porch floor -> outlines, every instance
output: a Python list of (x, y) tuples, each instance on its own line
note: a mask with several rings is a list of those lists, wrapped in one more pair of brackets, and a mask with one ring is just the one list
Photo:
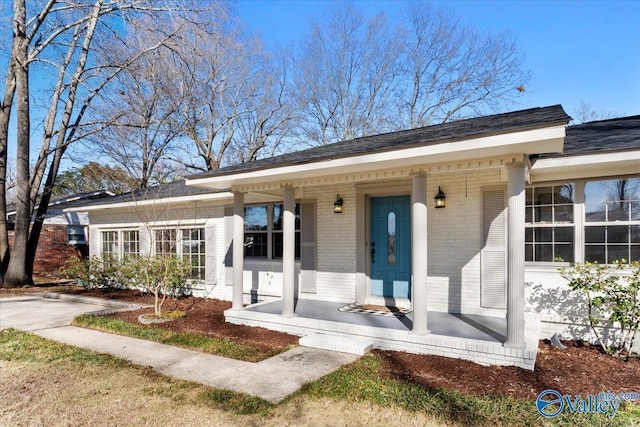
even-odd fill
[[(230, 323), (267, 328), (304, 337), (307, 345), (315, 346), (338, 345), (330, 340), (334, 337), (343, 342), (361, 343), (363, 347), (412, 352), (420, 354), (430, 354), (464, 359), (487, 365), (517, 366), (533, 371), (537, 352), (540, 322), (535, 319), (525, 321), (525, 348), (510, 348), (502, 346), (506, 335), (506, 319), (502, 317), (449, 313), (430, 311), (428, 317), (429, 334), (412, 334), (413, 313), (400, 317), (338, 311), (348, 303), (300, 299), (295, 304), (295, 317), (282, 317), (282, 299), (252, 304), (240, 310), (225, 310), (225, 320)], [(318, 335), (317, 339), (312, 339), (313, 334)], [(330, 349), (341, 351), (338, 347)]]
[[(500, 343), (506, 341), (506, 319), (498, 317), (428, 311), (428, 326), (432, 334), (445, 336), (453, 338), (461, 338)], [(409, 313), (405, 316), (383, 316), (368, 314), (338, 311), (347, 303), (322, 301), (307, 299), (301, 299), (296, 302), (295, 311), (296, 317), (335, 322), (346, 324), (404, 331), (411, 331), (413, 320), (413, 313)], [(279, 315), (282, 313), (282, 299), (260, 303), (248, 306), (244, 309), (251, 312)]]

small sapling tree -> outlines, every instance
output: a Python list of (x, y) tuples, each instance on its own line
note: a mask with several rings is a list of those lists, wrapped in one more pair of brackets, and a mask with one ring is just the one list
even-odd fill
[(175, 292), (179, 289), (188, 287), (188, 279), (190, 278), (191, 268), (188, 262), (179, 256), (173, 255), (160, 255), (156, 256), (148, 255), (128, 256), (124, 261), (123, 265), (124, 273), (128, 278), (131, 286), (141, 287), (154, 294), (154, 317), (158, 318), (162, 317), (162, 307), (167, 295)]

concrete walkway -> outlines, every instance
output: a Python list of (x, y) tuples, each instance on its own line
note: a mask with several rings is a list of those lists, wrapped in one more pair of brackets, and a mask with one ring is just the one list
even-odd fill
[(113, 301), (64, 295), (57, 299), (46, 298), (42, 295), (0, 299), (0, 329), (10, 327), (31, 332), (42, 337), (75, 346), (120, 357), (140, 365), (149, 366), (163, 374), (220, 388), (257, 396), (274, 403), (278, 403), (306, 383), (313, 381), (357, 359), (357, 355), (310, 348), (300, 346), (272, 358), (256, 363), (235, 360), (163, 344), (70, 326), (72, 319), (82, 314), (138, 308), (134, 305)]

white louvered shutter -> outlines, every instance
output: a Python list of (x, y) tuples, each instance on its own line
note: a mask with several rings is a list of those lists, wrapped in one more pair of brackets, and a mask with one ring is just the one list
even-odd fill
[(481, 306), (487, 308), (506, 309), (506, 223), (505, 190), (485, 190), (483, 194), (483, 247), (481, 251)]

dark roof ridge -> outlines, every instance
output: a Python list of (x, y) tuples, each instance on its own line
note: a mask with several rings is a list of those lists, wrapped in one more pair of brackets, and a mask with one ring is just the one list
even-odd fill
[(186, 181), (184, 178), (170, 182), (157, 184), (141, 189), (126, 192), (104, 199), (88, 200), (80, 206), (82, 207), (100, 205), (111, 205), (121, 203), (135, 203), (155, 199), (163, 199), (205, 195), (215, 193), (220, 193), (225, 191), (219, 191), (191, 186), (186, 186)]
[(540, 155), (534, 157), (541, 158), (566, 157), (602, 153), (616, 153), (640, 150), (640, 115), (630, 116), (600, 120), (573, 125), (567, 127), (563, 153), (548, 154)]
[[(410, 133), (422, 130), (427, 128), (432, 129), (440, 127), (445, 127), (453, 125), (464, 125), (464, 124), (472, 121), (476, 121), (480, 119), (496, 119), (507, 116), (512, 115), (514, 116), (524, 114), (535, 111), (540, 111), (544, 109), (562, 108), (561, 103), (544, 107), (534, 107), (521, 110), (500, 113), (484, 116), (470, 117), (462, 119), (449, 121), (448, 122), (432, 124), (411, 129), (403, 129), (376, 134), (367, 136), (363, 136), (347, 140), (343, 140), (328, 144), (324, 146), (352, 142), (364, 139), (376, 137), (381, 137), (406, 133)], [(309, 149), (318, 148), (316, 147), (312, 147)]]
[(571, 128), (573, 128), (586, 125), (602, 123), (619, 121), (636, 120), (640, 119), (640, 115), (634, 115), (632, 116), (627, 116), (596, 120), (575, 124), (568, 126)]
[(191, 180), (287, 166), (298, 165), (341, 158), (352, 157), (368, 153), (376, 153), (416, 146), (427, 146), (465, 139), (478, 135), (487, 136), (505, 133), (514, 130), (529, 130), (557, 123), (567, 125), (570, 119), (560, 104), (551, 106), (534, 108), (459, 120), (417, 128), (366, 136), (308, 148), (302, 150), (224, 167), (219, 169), (189, 176), (186, 180)]

